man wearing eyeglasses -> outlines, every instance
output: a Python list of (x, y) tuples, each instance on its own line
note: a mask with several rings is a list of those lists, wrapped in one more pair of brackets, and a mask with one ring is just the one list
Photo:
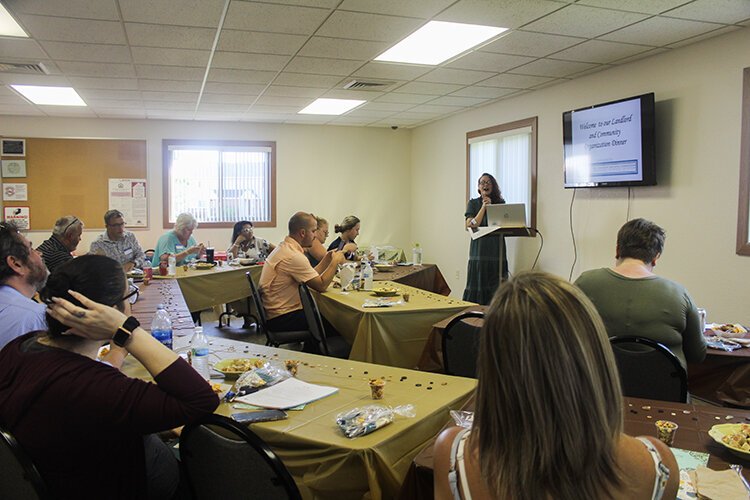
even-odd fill
[(33, 249), (30, 241), (21, 234), (13, 223), (0, 223), (0, 326), (0, 349), (13, 339), (32, 331), (46, 330), (45, 306), (32, 300), (33, 296), (45, 285), (49, 272), (45, 266), (39, 251)]
[(132, 232), (126, 231), (123, 215), (119, 210), (110, 210), (105, 213), (104, 218), (106, 227), (106, 231), (102, 234), (91, 244), (90, 253), (104, 255), (109, 257), (119, 262), (123, 267), (126, 273), (135, 268), (141, 268), (144, 262), (145, 254), (135, 236)]
[(53, 229), (51, 237), (43, 242), (37, 249), (41, 252), (45, 264), (51, 273), (56, 267), (74, 258), (71, 254), (77, 247), (81, 240), (84, 225), (80, 219), (72, 215), (68, 215), (57, 220)]

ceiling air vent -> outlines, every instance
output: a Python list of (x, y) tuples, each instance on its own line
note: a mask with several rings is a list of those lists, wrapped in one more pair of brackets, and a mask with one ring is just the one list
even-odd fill
[(0, 73), (9, 73), (32, 74), (40, 74), (45, 75), (49, 74), (47, 70), (42, 63), (24, 63), (4, 61), (0, 60)]
[(364, 80), (352, 80), (344, 85), (342, 89), (351, 90), (361, 90), (365, 91), (370, 90), (381, 91), (386, 89), (396, 83), (392, 81)]

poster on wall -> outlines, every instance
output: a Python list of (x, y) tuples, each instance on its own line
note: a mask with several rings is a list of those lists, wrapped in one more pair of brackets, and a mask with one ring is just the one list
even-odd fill
[(24, 230), (30, 230), (30, 222), (29, 207), (4, 207), (4, 222), (14, 222), (19, 229)]
[(119, 210), (123, 215), (123, 217), (128, 227), (148, 227), (147, 189), (146, 188), (147, 184), (145, 179), (109, 179), (109, 209)]
[(3, 201), (28, 201), (27, 184), (25, 183), (3, 183)]
[(26, 177), (26, 160), (2, 160), (2, 178), (15, 178)]

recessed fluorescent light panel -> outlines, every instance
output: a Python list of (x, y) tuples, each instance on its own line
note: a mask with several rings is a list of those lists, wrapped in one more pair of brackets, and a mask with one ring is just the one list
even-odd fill
[(327, 98), (318, 98), (305, 108), (298, 112), (298, 114), (338, 115), (341, 115), (361, 105), (367, 101), (363, 100), (335, 99)]
[(508, 30), (507, 28), (438, 21), (431, 21), (394, 46), (374, 59), (380, 61), (432, 65), (437, 65)]
[(11, 85), (11, 87), (35, 104), (40, 105), (75, 106), (86, 106), (86, 104), (72, 87), (59, 87), (43, 86), (21, 85)]
[(28, 37), (28, 35), (14, 19), (2, 4), (0, 4), (0, 36), (23, 37)]

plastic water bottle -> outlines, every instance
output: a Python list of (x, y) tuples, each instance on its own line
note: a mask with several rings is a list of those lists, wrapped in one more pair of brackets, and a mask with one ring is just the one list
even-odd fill
[(173, 345), (172, 322), (163, 304), (159, 304), (151, 323), (151, 332), (152, 336), (170, 349), (172, 349)]
[(171, 276), (175, 276), (176, 274), (176, 256), (173, 254), (169, 254), (168, 259), (168, 275)]
[(422, 264), (422, 249), (419, 244), (420, 243), (416, 243), (414, 249), (413, 247), (412, 258), (413, 264), (417, 266), (421, 266)]
[(209, 345), (205, 335), (204, 335), (202, 326), (196, 326), (194, 335), (193, 335), (191, 343), (191, 362), (193, 367), (206, 381), (210, 381), (210, 375), (209, 356), (210, 354)]
[(363, 259), (362, 261), (360, 273), (360, 289), (369, 291), (373, 289), (373, 270), (368, 259)]
[(143, 265), (143, 273), (144, 281), (149, 280), (150, 281), (153, 277), (153, 271), (151, 263), (148, 259), (146, 259)]

